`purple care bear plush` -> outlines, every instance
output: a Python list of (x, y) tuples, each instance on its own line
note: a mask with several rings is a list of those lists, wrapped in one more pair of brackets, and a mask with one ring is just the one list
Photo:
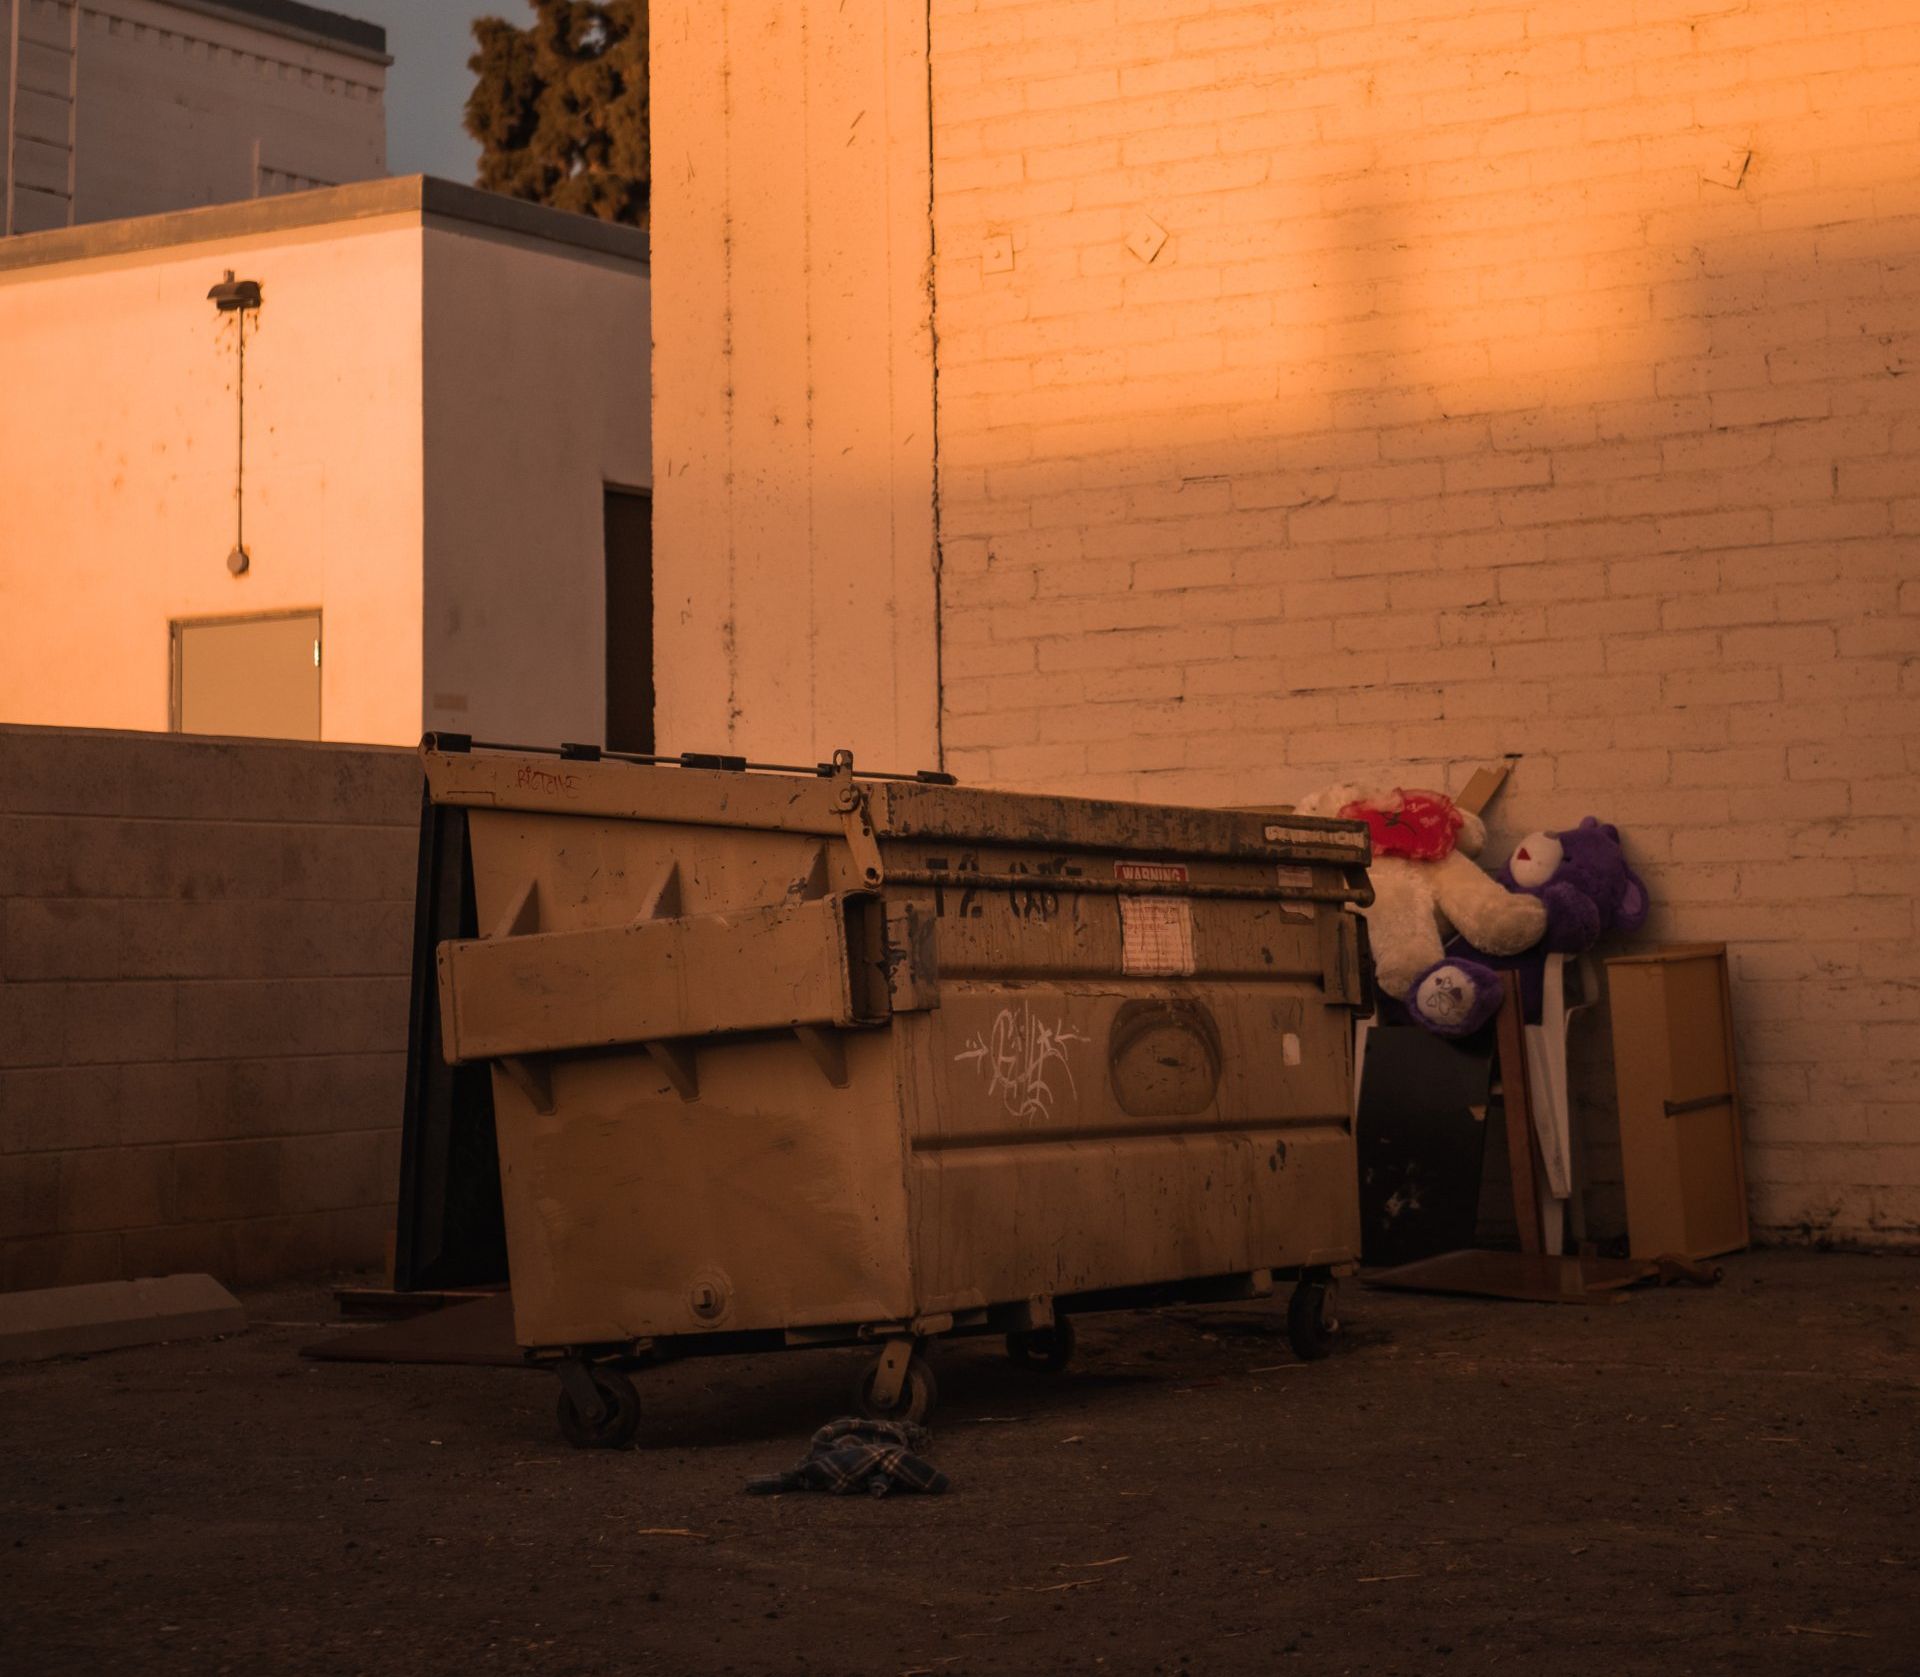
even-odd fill
[(1537, 897), (1547, 909), (1547, 929), (1538, 942), (1518, 955), (1488, 953), (1458, 935), (1448, 943), (1446, 959), (1425, 978), (1409, 1004), (1415, 1019), (1443, 1035), (1463, 1035), (1481, 1025), (1499, 1009), (1502, 970), (1518, 972), (1525, 1016), (1528, 1023), (1540, 1022), (1545, 959), (1552, 953), (1575, 954), (1589, 949), (1606, 931), (1636, 932), (1648, 917), (1649, 899), (1644, 884), (1628, 864), (1616, 827), (1588, 816), (1573, 830), (1528, 833), (1495, 878), (1509, 889)]

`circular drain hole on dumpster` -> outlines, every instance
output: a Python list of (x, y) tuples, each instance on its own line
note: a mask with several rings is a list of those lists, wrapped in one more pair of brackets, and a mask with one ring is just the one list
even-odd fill
[(1109, 1037), (1108, 1056), (1111, 1085), (1120, 1108), (1132, 1116), (1184, 1116), (1204, 1111), (1215, 1099), (1221, 1071), (1219, 1031), (1208, 1008), (1188, 1000), (1142, 1000), (1128, 1002), (1117, 1011)]

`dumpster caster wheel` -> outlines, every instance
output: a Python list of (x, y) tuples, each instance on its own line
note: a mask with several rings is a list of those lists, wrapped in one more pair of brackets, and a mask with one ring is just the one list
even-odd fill
[(872, 1393), (879, 1370), (874, 1367), (862, 1375), (854, 1393), (854, 1408), (865, 1418), (917, 1425), (924, 1424), (937, 1403), (938, 1389), (931, 1367), (923, 1357), (914, 1355), (905, 1369), (899, 1396), (893, 1407), (884, 1409), (874, 1401)]
[(1319, 1360), (1327, 1356), (1339, 1331), (1339, 1324), (1331, 1309), (1332, 1287), (1326, 1280), (1311, 1279), (1299, 1282), (1291, 1294), (1287, 1315), (1287, 1334), (1290, 1346), (1296, 1356), (1303, 1361)]
[[(578, 1449), (596, 1448), (619, 1449), (631, 1442), (639, 1422), (639, 1398), (633, 1382), (619, 1370), (601, 1367), (583, 1367), (571, 1382), (564, 1375), (557, 1408), (559, 1429), (568, 1443)], [(588, 1419), (572, 1388), (583, 1380), (589, 1382), (601, 1405), (597, 1417)]]
[(1066, 1368), (1075, 1353), (1075, 1335), (1071, 1323), (1058, 1317), (1052, 1326), (1011, 1332), (1005, 1337), (1008, 1357), (1021, 1367), (1048, 1372), (1058, 1372)]

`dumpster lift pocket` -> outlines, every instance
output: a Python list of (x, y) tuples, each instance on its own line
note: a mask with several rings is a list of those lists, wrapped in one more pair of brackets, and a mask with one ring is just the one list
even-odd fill
[(837, 1029), (884, 1024), (890, 1013), (882, 902), (873, 893), (849, 892), (741, 911), (644, 919), (618, 926), (543, 932), (531, 928), (525, 913), (500, 936), (443, 941), (437, 951), (442, 1034), (449, 1064), (523, 1058), (617, 1045), (660, 1047), (686, 1069), (680, 1093), (693, 1098), (691, 1039), (751, 1031), (794, 1029), (833, 1078)]

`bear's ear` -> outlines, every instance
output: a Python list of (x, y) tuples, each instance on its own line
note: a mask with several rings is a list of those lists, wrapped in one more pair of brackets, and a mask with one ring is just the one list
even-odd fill
[(1602, 825), (1601, 829), (1609, 839), (1618, 844), (1620, 840), (1619, 830), (1616, 825), (1608, 823)]
[(1581, 820), (1578, 831), (1589, 832), (1599, 829), (1600, 825), (1596, 817), (1589, 815)]
[(1625, 887), (1614, 921), (1615, 930), (1632, 933), (1638, 931), (1648, 917), (1650, 901), (1646, 888), (1637, 874), (1629, 867), (1623, 867)]
[(1295, 811), (1303, 815), (1334, 816), (1346, 805), (1363, 799), (1364, 794), (1359, 787), (1347, 784), (1338, 784), (1319, 789), (1297, 800), (1294, 805)]

